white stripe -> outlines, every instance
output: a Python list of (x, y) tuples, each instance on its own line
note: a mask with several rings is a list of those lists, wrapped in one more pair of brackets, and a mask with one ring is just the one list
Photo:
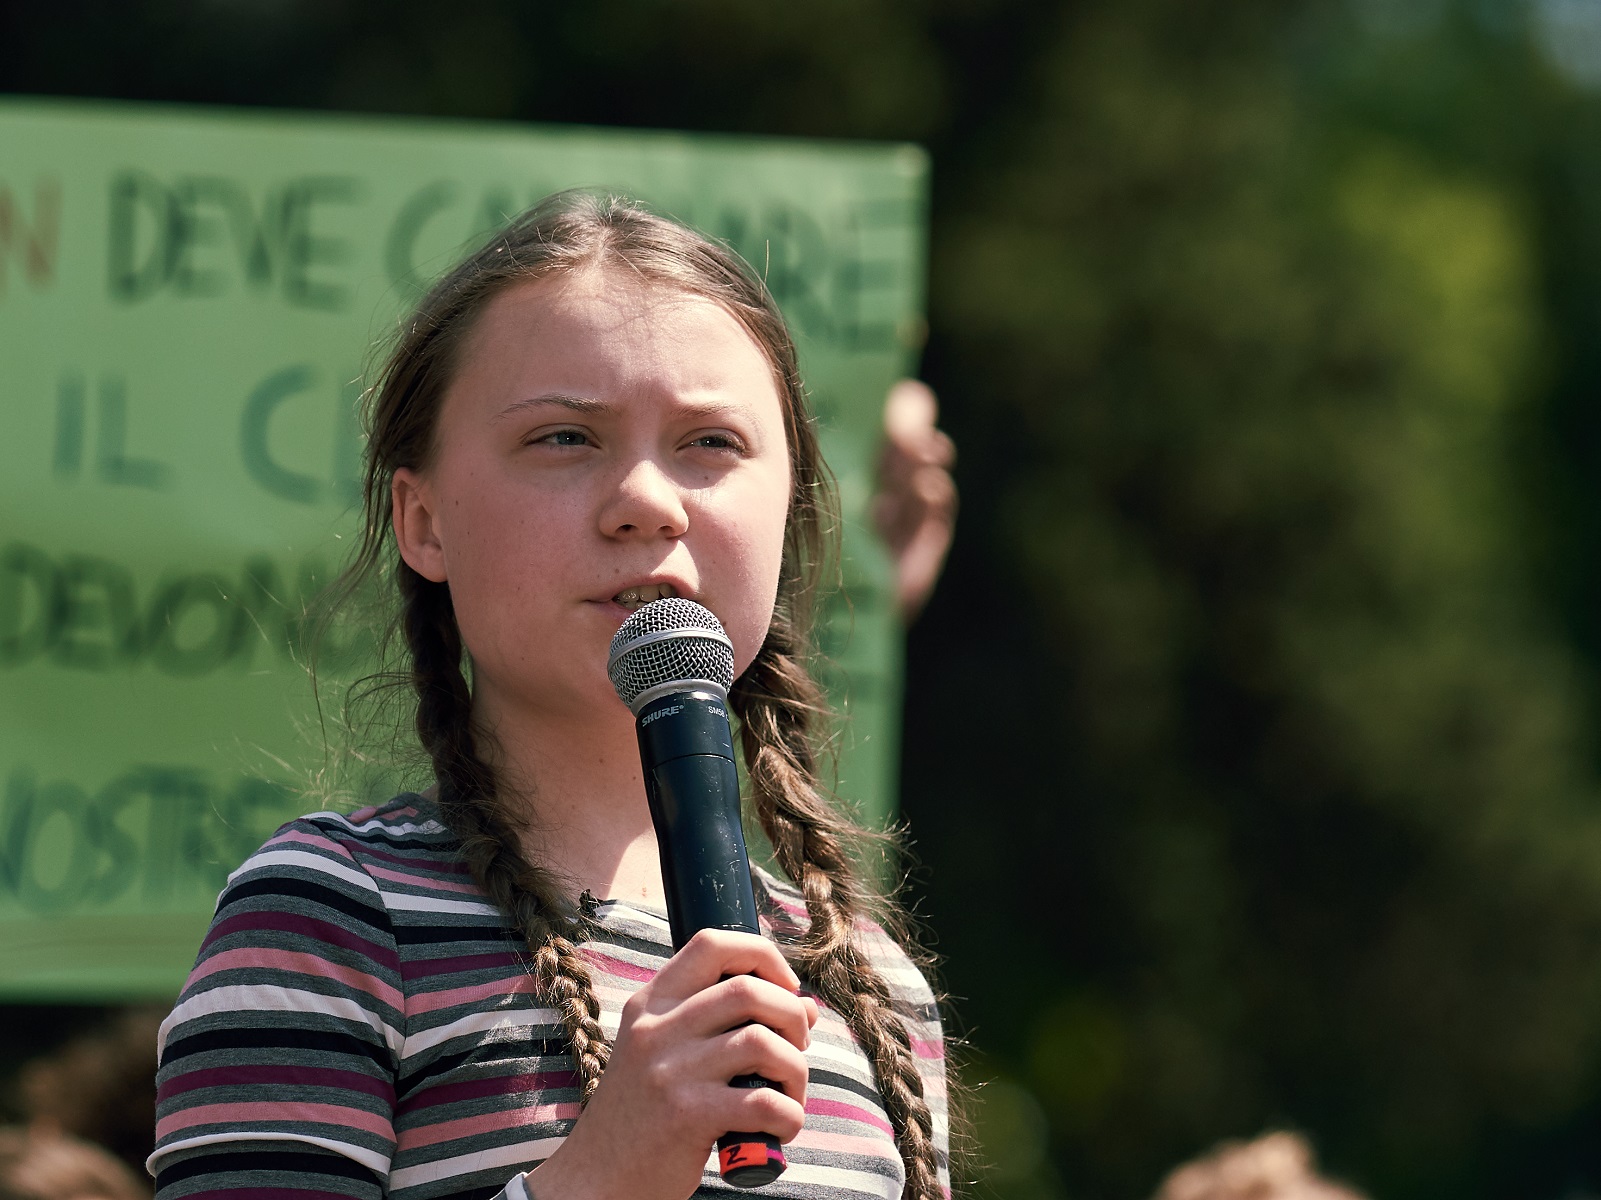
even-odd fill
[(166, 1144), (148, 1157), (146, 1164), (147, 1171), (154, 1176), (164, 1155), (180, 1149), (238, 1141), (292, 1141), (319, 1146), (348, 1158), (371, 1170), (382, 1179), (389, 1175), (390, 1159), (375, 1151), (330, 1139), (287, 1133), (250, 1130), (228, 1133), (215, 1133), (182, 1139)]
[(894, 1178), (854, 1169), (797, 1163), (788, 1167), (783, 1176), (784, 1181), (800, 1185), (809, 1185), (863, 1195), (881, 1196), (886, 1200), (899, 1200), (903, 1186)]
[(263, 868), (278, 866), (299, 867), (337, 878), (355, 885), (371, 893), (382, 903), (382, 898), (374, 882), (366, 872), (349, 865), (338, 857), (321, 855), (305, 849), (294, 849), (286, 846), (262, 851), (254, 855), (230, 876), (230, 884)]
[(314, 1013), (336, 1017), (366, 1025), (380, 1034), (391, 1051), (399, 1056), (404, 1040), (400, 1032), (381, 1021), (375, 1014), (351, 999), (278, 986), (257, 984), (223, 986), (197, 993), (176, 1006), (162, 1025), (161, 1042), (164, 1047), (168, 1031), (185, 1022), (218, 1013), (274, 1011)]
[[(855, 1169), (796, 1163), (792, 1162), (781, 1177), (784, 1185), (814, 1185), (820, 1188), (859, 1195), (880, 1196), (887, 1200), (900, 1200), (902, 1189), (895, 1179)], [(715, 1154), (703, 1174), (703, 1186), (725, 1187), (719, 1180)]]
[[(600, 902), (600, 908), (604, 910), (600, 915), (608, 928), (614, 925), (625, 930), (629, 924), (666, 936), (667, 944), (663, 950), (670, 953), (671, 928), (667, 916), (643, 909), (621, 900), (609, 900)], [(653, 940), (648, 937), (640, 940)]]
[(503, 1029), (525, 1030), (530, 1027), (543, 1025), (561, 1028), (562, 1022), (559, 1013), (553, 1009), (541, 1007), (521, 1010), (513, 1014), (490, 1011), (471, 1012), (442, 1026), (420, 1031), (409, 1036), (404, 1041), (403, 1058), (408, 1060), (421, 1051), (434, 1048), (455, 1038), (480, 1034)]
[(565, 1138), (558, 1136), (478, 1151), (464, 1155), (396, 1170), (390, 1178), (390, 1192), (492, 1168), (521, 1168), (524, 1164), (548, 1158)]
[(451, 913), (477, 915), (499, 915), (499, 909), (491, 904), (481, 902), (445, 900), (433, 895), (416, 896), (394, 893), (383, 896), (388, 909), (438, 913)]
[(880, 977), (890, 984), (898, 987), (905, 992), (920, 995), (927, 994), (928, 990), (923, 975), (912, 965), (898, 965), (892, 966), (878, 965), (876, 969)]
[(366, 832), (376, 830), (395, 834), (422, 833), (438, 834), (445, 832), (444, 827), (437, 821), (431, 819), (397, 824), (380, 814), (358, 824), (352, 821), (349, 814), (343, 814), (335, 812), (322, 812), (308, 815), (305, 819), (326, 818), (335, 820), (354, 832)]
[(820, 1059), (843, 1069), (843, 1073), (867, 1083), (873, 1082), (871, 1068), (862, 1052), (852, 1046), (837, 1046), (815, 1037), (806, 1051), (808, 1058)]

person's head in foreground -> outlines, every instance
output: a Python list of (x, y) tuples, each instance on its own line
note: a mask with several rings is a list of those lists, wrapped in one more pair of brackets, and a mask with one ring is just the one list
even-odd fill
[(1365, 1200), (1360, 1194), (1326, 1179), (1317, 1172), (1311, 1148), (1302, 1137), (1288, 1132), (1275, 1132), (1246, 1143), (1226, 1142), (1205, 1156), (1180, 1167), (1168, 1176), (1152, 1200)]
[(149, 1200), (150, 1192), (123, 1162), (96, 1146), (66, 1134), (15, 1126), (0, 1129), (0, 1200)]

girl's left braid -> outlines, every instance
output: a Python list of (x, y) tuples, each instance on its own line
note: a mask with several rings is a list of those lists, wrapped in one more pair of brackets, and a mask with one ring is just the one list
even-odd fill
[(461, 839), (463, 856), (480, 885), (524, 937), (533, 961), (535, 982), (542, 998), (558, 1010), (573, 1049), (581, 1103), (590, 1100), (609, 1058), (610, 1044), (600, 1023), (600, 1007), (589, 970), (573, 941), (562, 932), (563, 895), (551, 875), (530, 863), (519, 851), (518, 831), (500, 812), (493, 769), (477, 752), (471, 721), (471, 693), (461, 669), (463, 649), (447, 585), (431, 582), (403, 563), (398, 566), (404, 631), (413, 662), (412, 683), (418, 699), (417, 734), (432, 760), (439, 783), (439, 806), (446, 825)]

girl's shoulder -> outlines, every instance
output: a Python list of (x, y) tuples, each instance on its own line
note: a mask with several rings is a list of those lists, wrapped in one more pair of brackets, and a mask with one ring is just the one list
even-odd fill
[(439, 903), (481, 900), (460, 855), (460, 841), (443, 825), (432, 802), (419, 794), (404, 793), (383, 804), (364, 807), (349, 813), (320, 810), (286, 822), (230, 876), (224, 899), (244, 889), (256, 894), (275, 890), (274, 881), (306, 881), (356, 895), (385, 909), (396, 892), (409, 895), (407, 907), (427, 907), (429, 898), (437, 895)]
[(365, 806), (346, 813), (329, 810), (308, 814), (297, 819), (346, 840), (376, 843), (427, 844), (450, 841), (452, 836), (441, 821), (436, 803), (418, 792), (402, 793), (383, 803)]
[(344, 848), (382, 854), (386, 849), (406, 853), (435, 853), (455, 855), (460, 842), (441, 821), (435, 803), (418, 793), (403, 793), (383, 803), (365, 806), (348, 813), (331, 810), (316, 811), (294, 819), (281, 826), (263, 846), (262, 852), (283, 844), (327, 842)]

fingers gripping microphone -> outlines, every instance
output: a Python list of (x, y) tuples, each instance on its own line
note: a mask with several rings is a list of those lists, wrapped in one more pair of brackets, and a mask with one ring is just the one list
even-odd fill
[[(635, 715), (648, 800), (658, 842), (670, 925), (675, 951), (703, 928), (759, 932), (740, 814), (739, 786), (727, 707), (727, 693), (733, 679), (733, 648), (718, 619), (694, 601), (673, 597), (646, 603), (624, 622), (611, 643), (608, 672), (618, 695)], [(787, 1165), (778, 1139), (764, 1133), (731, 1132), (718, 1139), (720, 1174), (731, 1185), (750, 1189), (773, 1181)], [(746, 1075), (730, 1081), (736, 1087), (775, 1086), (758, 1076)]]

